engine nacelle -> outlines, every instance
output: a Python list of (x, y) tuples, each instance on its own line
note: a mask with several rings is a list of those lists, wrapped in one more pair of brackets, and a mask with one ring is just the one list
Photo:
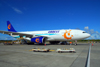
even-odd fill
[(45, 38), (43, 37), (36, 37), (34, 38), (33, 39), (32, 37), (31, 42), (38, 43), (45, 43)]

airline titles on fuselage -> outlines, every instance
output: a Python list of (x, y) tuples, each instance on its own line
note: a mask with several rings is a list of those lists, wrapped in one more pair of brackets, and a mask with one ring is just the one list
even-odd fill
[(48, 31), (48, 33), (59, 33), (59, 31)]

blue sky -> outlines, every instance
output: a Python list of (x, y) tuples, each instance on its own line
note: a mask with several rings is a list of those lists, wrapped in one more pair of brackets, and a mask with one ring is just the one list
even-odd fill
[[(44, 30), (48, 30), (65, 29), (74, 29), (78, 28), (82, 30), (85, 30), (91, 34), (91, 30), (92, 30), (92, 34), (95, 38), (97, 36), (98, 39), (100, 39), (100, 4), (100, 0), (0, 0), (0, 30), (4, 30), (7, 31), (7, 25), (6, 21), (8, 21), (9, 20), (16, 30), (20, 32), (21, 31), (29, 31)], [(3, 38), (4, 40), (9, 39), (14, 39), (11, 37), (7, 35), (1, 34), (0, 33), (0, 37), (1, 41)], [(99, 35), (97, 35), (97, 31), (98, 33)]]

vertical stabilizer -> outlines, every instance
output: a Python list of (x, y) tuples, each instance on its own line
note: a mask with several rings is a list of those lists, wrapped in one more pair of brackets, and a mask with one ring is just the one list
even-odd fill
[(7, 27), (8, 31), (15, 32), (17, 32), (13, 27), (10, 22), (11, 21), (7, 21)]

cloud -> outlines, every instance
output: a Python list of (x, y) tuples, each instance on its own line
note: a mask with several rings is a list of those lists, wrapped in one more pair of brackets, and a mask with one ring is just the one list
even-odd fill
[(83, 28), (86, 30), (88, 30), (90, 28), (87, 26)]
[(8, 35), (7, 36), (4, 34), (2, 34), (2, 37), (0, 34), (0, 40), (16, 40), (16, 38), (14, 38)]
[(88, 33), (92, 35), (88, 38), (86, 39), (100, 39), (100, 33), (98, 31), (94, 31), (94, 29), (89, 29), (89, 27), (88, 26), (84, 27), (84, 30)]
[(8, 3), (4, 1), (5, 5), (6, 4), (16, 12), (20, 14), (24, 13), (23, 12), (17, 8), (15, 7), (14, 7)]
[(85, 29), (84, 30), (88, 33), (92, 35), (92, 34), (97, 33), (93, 30), (95, 29), (89, 29), (89, 27), (87, 26), (83, 28)]
[(12, 7), (13, 10), (18, 13), (20, 14), (24, 13), (22, 11), (14, 7)]
[(90, 34), (94, 34), (95, 32), (92, 28), (90, 31)]
[(10, 36), (8, 37), (6, 37), (5, 40), (16, 40), (16, 39)]
[(5, 38), (6, 41), (8, 38)]

